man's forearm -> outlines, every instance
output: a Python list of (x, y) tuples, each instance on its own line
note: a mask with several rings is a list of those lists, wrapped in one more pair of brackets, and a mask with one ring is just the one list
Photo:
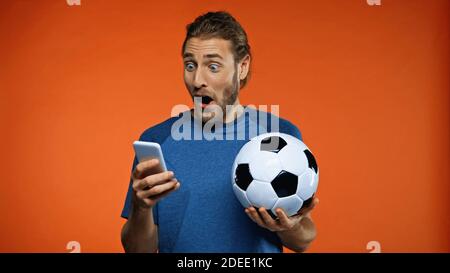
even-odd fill
[(316, 229), (314, 224), (312, 220), (308, 217), (304, 217), (298, 224), (298, 225), (291, 230), (281, 231), (277, 232), (277, 234), (281, 240), (284, 246), (296, 252), (304, 252), (308, 247), (311, 242), (315, 239), (316, 235)]
[(154, 223), (153, 218), (153, 214), (151, 209), (141, 209), (137, 208), (132, 210), (130, 216), (128, 220), (125, 224), (122, 230), (121, 238), (122, 242), (125, 252), (129, 253), (130, 252), (135, 253), (139, 252), (148, 253), (152, 253), (157, 251), (158, 245), (158, 240), (157, 227)]

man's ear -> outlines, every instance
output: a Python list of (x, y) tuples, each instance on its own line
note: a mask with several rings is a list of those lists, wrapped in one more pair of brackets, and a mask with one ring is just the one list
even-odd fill
[(239, 76), (239, 80), (243, 80), (247, 77), (249, 70), (251, 58), (250, 55), (246, 55), (239, 63), (238, 68)]

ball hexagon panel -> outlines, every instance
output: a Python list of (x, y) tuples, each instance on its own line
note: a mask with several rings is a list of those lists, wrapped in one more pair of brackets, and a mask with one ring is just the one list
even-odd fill
[(281, 165), (283, 169), (288, 171), (294, 174), (299, 175), (303, 173), (307, 169), (308, 165), (308, 159), (302, 151), (301, 146), (295, 143), (289, 142), (288, 146), (281, 150), (278, 154)]
[(259, 147), (255, 146), (257, 145), (251, 145), (254, 143), (250, 142), (247, 142), (246, 144), (242, 146), (235, 160), (235, 161), (237, 164), (242, 163), (249, 163), (254, 157), (258, 156), (259, 152)]
[(315, 178), (316, 175), (313, 170), (309, 169), (307, 169), (302, 175), (298, 177), (298, 183), (297, 194), (302, 200), (306, 200), (312, 197), (315, 192), (317, 188), (318, 183), (315, 182), (317, 181)]
[(250, 172), (253, 178), (259, 180), (263, 182), (270, 183), (282, 170), (281, 164), (279, 160), (278, 154), (270, 152), (260, 152), (257, 156), (251, 159), (249, 163), (250, 168)]
[(272, 211), (276, 216), (276, 209), (278, 208), (282, 208), (287, 215), (290, 216), (295, 215), (299, 211), (303, 204), (303, 201), (296, 195), (292, 195), (292, 196), (281, 198), (278, 199), (274, 205), (272, 209)]
[(241, 189), (235, 184), (233, 186), (233, 190), (237, 198), (244, 208), (247, 208), (251, 206), (251, 204), (247, 197), (246, 192)]
[(271, 209), (277, 200), (278, 198), (270, 183), (262, 182), (254, 179), (247, 189), (246, 193), (248, 200), (253, 206), (258, 207), (263, 207), (267, 209)]

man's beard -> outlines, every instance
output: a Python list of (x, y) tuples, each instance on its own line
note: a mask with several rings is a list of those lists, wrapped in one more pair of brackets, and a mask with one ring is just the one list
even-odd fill
[(224, 98), (223, 105), (221, 105), (222, 110), (225, 115), (227, 114), (226, 109), (227, 111), (226, 107), (229, 106), (230, 111), (232, 104), (233, 106), (238, 96), (239, 90), (239, 85), (237, 75), (237, 67), (233, 76), (233, 78), (232, 83), (230, 87), (224, 91)]

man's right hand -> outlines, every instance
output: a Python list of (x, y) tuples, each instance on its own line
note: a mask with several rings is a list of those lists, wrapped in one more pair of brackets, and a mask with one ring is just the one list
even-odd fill
[(135, 168), (132, 175), (132, 186), (134, 193), (134, 205), (140, 207), (138, 208), (147, 209), (152, 208), (159, 200), (175, 190), (179, 188), (180, 184), (174, 176), (174, 173), (170, 171), (163, 172), (158, 159), (152, 159), (150, 160), (144, 161), (138, 164)]

